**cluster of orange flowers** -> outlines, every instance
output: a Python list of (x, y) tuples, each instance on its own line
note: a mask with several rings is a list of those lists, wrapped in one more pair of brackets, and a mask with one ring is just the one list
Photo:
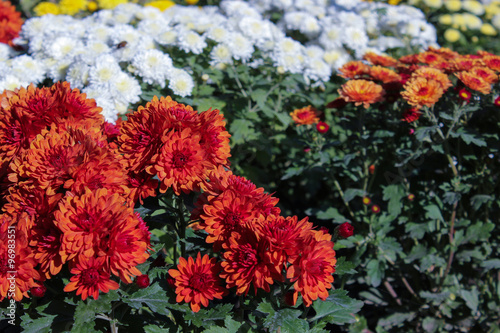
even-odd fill
[[(204, 184), (203, 193), (199, 198), (195, 209), (192, 213), (192, 220), (199, 221), (195, 228), (203, 230), (207, 233), (206, 242), (213, 244), (214, 251), (221, 252), (222, 261), (218, 263), (204, 255), (202, 260), (200, 253), (196, 261), (191, 258), (181, 260), (177, 268), (168, 271), (175, 281), (177, 301), (189, 302), (193, 311), (198, 311), (201, 305), (206, 306), (211, 299), (220, 298), (227, 293), (227, 288), (236, 287), (236, 295), (246, 295), (252, 286), (256, 294), (259, 288), (270, 293), (270, 285), (277, 281), (293, 284), (294, 304), (300, 292), (306, 306), (310, 306), (313, 300), (326, 298), (332, 285), (336, 261), (331, 236), (322, 230), (315, 230), (307, 218), (300, 220), (295, 217), (281, 217), (279, 208), (275, 206), (279, 200), (271, 196), (245, 178), (236, 175), (224, 168), (220, 167), (210, 173), (208, 183)], [(221, 278), (225, 280), (226, 288), (221, 287)]]
[(23, 24), (23, 21), (19, 12), (17, 12), (15, 7), (8, 1), (0, 1), (0, 43), (8, 44), (15, 38), (19, 36), (19, 33)]
[[(145, 223), (134, 211), (134, 188), (130, 179), (128, 163), (118, 151), (116, 143), (117, 129), (114, 125), (105, 122), (94, 100), (88, 99), (76, 89), (72, 90), (67, 82), (50, 87), (38, 89), (33, 86), (15, 91), (4, 91), (0, 96), (0, 200), (1, 204), (0, 227), (0, 300), (8, 297), (19, 301), (24, 297), (29, 297), (30, 289), (43, 288), (43, 282), (59, 273), (66, 263), (73, 277), (63, 290), (69, 292), (74, 290), (84, 299), (90, 296), (97, 299), (100, 291), (107, 292), (118, 287), (118, 283), (110, 278), (113, 274), (125, 283), (132, 282), (131, 278), (142, 273), (135, 267), (149, 258), (150, 234)], [(15, 292), (7, 278), (15, 274)], [(9, 252), (9, 245), (15, 249)]]
[(491, 94), (492, 84), (497, 83), (500, 70), (500, 56), (483, 51), (479, 51), (477, 55), (461, 55), (446, 48), (429, 48), (427, 51), (395, 59), (388, 56), (368, 53), (363, 57), (371, 66), (361, 61), (353, 61), (349, 62), (339, 69), (341, 76), (349, 80), (338, 91), (340, 95), (339, 100), (332, 102), (330, 106), (342, 105), (342, 102), (353, 102), (356, 106), (361, 105), (367, 108), (374, 103), (384, 101), (393, 102), (402, 97), (412, 108), (410, 114), (405, 116), (406, 122), (417, 118), (418, 110), (425, 106), (432, 107), (452, 85), (453, 76), (458, 79), (457, 88), (464, 88), (484, 94)]

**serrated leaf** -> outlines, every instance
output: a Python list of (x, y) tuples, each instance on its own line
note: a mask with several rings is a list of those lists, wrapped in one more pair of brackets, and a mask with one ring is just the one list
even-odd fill
[(167, 308), (169, 305), (168, 298), (165, 292), (158, 283), (154, 283), (154, 284), (144, 289), (139, 290), (129, 296), (122, 299), (122, 301), (136, 309), (140, 309), (145, 304), (154, 312), (165, 315), (169, 315), (169, 311)]
[(269, 331), (274, 332), (278, 330), (282, 332), (299, 333), (303, 332), (309, 328), (307, 321), (298, 319), (301, 314), (301, 310), (289, 309), (282, 309), (268, 315), (263, 321), (264, 327), (268, 328)]
[(336, 264), (335, 269), (335, 273), (336, 275), (355, 274), (356, 270), (354, 269), (355, 265), (351, 262), (345, 260), (345, 257), (339, 257)]
[(471, 310), (472, 314), (475, 314), (477, 311), (479, 303), (479, 293), (477, 289), (478, 288), (473, 287), (473, 289), (469, 291), (467, 290), (461, 290), (460, 293), (461, 297), (465, 300), (466, 304)]
[(351, 323), (355, 321), (354, 314), (360, 311), (361, 307), (363, 306), (363, 302), (359, 301), (347, 296), (347, 291), (340, 289), (334, 289), (330, 294), (325, 301), (319, 300), (313, 302), (313, 307), (316, 313), (314, 317), (308, 320), (311, 322), (324, 318), (329, 322), (340, 325), (347, 323)]
[(228, 333), (237, 333), (238, 329), (242, 326), (242, 323), (239, 322), (231, 318), (233, 317), (229, 316), (226, 316), (225, 321), (224, 319), (225, 328), (227, 328)]
[(53, 322), (56, 315), (48, 315), (43, 317), (42, 317), (35, 319), (34, 319), (29, 323), (23, 323), (23, 332), (28, 333), (42, 333), (51, 332), (51, 326)]
[(500, 269), (500, 259), (489, 259), (491, 260), (487, 260), (483, 262), (482, 262), (481, 266), (485, 268), (487, 271), (493, 269)]
[[(71, 330), (71, 332), (80, 332), (84, 333), (89, 332), (96, 332), (94, 328), (95, 317), (97, 313), (106, 313), (111, 312), (112, 306), (112, 302), (119, 299), (118, 293), (114, 290), (110, 290), (107, 294), (101, 294), (97, 300), (89, 298), (85, 301), (81, 300), (77, 303), (74, 316), (75, 320)], [(89, 320), (91, 323), (89, 326)]]
[(207, 327), (214, 324), (213, 322), (217, 320), (224, 320), (231, 311), (234, 305), (231, 304), (219, 304), (213, 308), (207, 309), (201, 309), (197, 312), (188, 311), (185, 315), (185, 320), (190, 320), (195, 326), (200, 327)]
[(354, 197), (358, 196), (362, 196), (364, 195), (364, 191), (360, 189), (356, 189), (350, 188), (344, 192), (344, 198), (346, 202), (347, 202), (351, 201)]
[(494, 198), (493, 196), (487, 195), (474, 195), (471, 199), (472, 207), (473, 205), (474, 210), (478, 210), (483, 204), (493, 200)]
[(373, 259), (368, 262), (366, 269), (367, 267), (367, 273), (370, 279), (371, 285), (377, 288), (380, 284), (384, 274), (384, 264), (379, 261), (375, 259)]
[(146, 325), (148, 326), (144, 326), (144, 329), (145, 333), (169, 333), (170, 331), (170, 329), (166, 328), (160, 328), (159, 326), (155, 325)]
[(426, 212), (425, 216), (430, 219), (444, 221), (440, 210), (438, 206), (434, 205), (430, 205), (423, 208), (427, 211)]
[(386, 186), (383, 191), (383, 200), (389, 200), (388, 209), (389, 215), (396, 216), (400, 214), (402, 209), (403, 203), (402, 198), (405, 197), (405, 191), (403, 185), (399, 184), (391, 184), (393, 185)]
[(349, 220), (344, 217), (338, 210), (338, 209), (333, 207), (329, 207), (327, 210), (323, 211), (319, 211), (315, 214), (318, 219), (325, 220), (329, 220), (331, 219), (338, 223), (348, 222)]
[(281, 180), (285, 180), (297, 175), (299, 175), (303, 172), (304, 168), (305, 167), (291, 167), (287, 169), (286, 169), (285, 173), (281, 178)]

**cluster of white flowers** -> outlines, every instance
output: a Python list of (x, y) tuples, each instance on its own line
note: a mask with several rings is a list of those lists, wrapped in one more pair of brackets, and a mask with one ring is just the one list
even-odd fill
[[(367, 51), (382, 53), (389, 49), (411, 45), (425, 48), (436, 43), (435, 29), (425, 19), (421, 11), (409, 6), (393, 6), (356, 0), (255, 0), (245, 1), (223, 0), (218, 7), (174, 6), (162, 12), (155, 8), (129, 4), (121, 5), (112, 10), (102, 10), (91, 16), (81, 19), (65, 16), (48, 15), (27, 20), (16, 43), (26, 48), (26, 52), (15, 52), (7, 46), (0, 46), (0, 90), (41, 83), (46, 78), (69, 81), (72, 87), (80, 89), (100, 105), (107, 120), (115, 121), (119, 115), (127, 112), (129, 104), (138, 102), (141, 94), (141, 83), (170, 88), (177, 96), (190, 96), (194, 87), (193, 68), (175, 68), (172, 60), (189, 54), (206, 56), (211, 66), (222, 70), (237, 61), (256, 68), (266, 61), (271, 61), (280, 73), (302, 73), (307, 82), (318, 84), (329, 80), (332, 72), (353, 58), (358, 59)], [(281, 20), (275, 24), (269, 18), (276, 13), (281, 13)], [(300, 33), (299, 42), (295, 33)]]

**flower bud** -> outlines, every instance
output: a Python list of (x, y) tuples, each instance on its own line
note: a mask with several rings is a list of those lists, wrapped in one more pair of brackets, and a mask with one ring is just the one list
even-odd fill
[(39, 285), (41, 286), (32, 287), (30, 290), (31, 295), (35, 297), (39, 297), (40, 298), (44, 296), (47, 289), (44, 285)]
[(149, 276), (146, 274), (144, 274), (137, 277), (136, 276), (135, 282), (139, 288), (143, 289), (149, 286), (150, 284)]

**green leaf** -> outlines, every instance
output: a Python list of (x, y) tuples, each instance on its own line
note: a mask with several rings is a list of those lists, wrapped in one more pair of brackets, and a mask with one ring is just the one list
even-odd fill
[(473, 287), (470, 291), (461, 289), (460, 293), (461, 297), (465, 300), (466, 304), (471, 310), (473, 315), (475, 315), (477, 311), (479, 303), (479, 293), (476, 287)]
[(474, 210), (478, 210), (483, 204), (491, 201), (494, 200), (494, 197), (489, 195), (474, 195), (471, 199), (472, 207), (473, 205)]
[(122, 301), (136, 309), (140, 309), (145, 304), (154, 312), (165, 315), (169, 315), (169, 311), (167, 308), (169, 305), (168, 298), (165, 292), (157, 282), (147, 288), (141, 289), (127, 297), (123, 297)]
[(500, 269), (500, 259), (489, 259), (491, 260), (487, 260), (481, 263), (481, 266), (485, 268), (486, 270), (487, 271), (493, 269)]
[(389, 200), (388, 207), (388, 211), (390, 215), (395, 216), (399, 215), (401, 212), (403, 204), (402, 198), (405, 197), (405, 190), (402, 184), (394, 184), (385, 187), (383, 191), (383, 200)]
[(228, 333), (237, 333), (238, 329), (242, 326), (242, 323), (239, 322), (234, 320), (231, 316), (226, 316), (225, 321), (224, 319), (225, 328), (227, 328)]
[(209, 309), (201, 309), (197, 312), (188, 311), (185, 315), (185, 320), (192, 321), (193, 324), (198, 327), (207, 327), (211, 325), (214, 325), (214, 321), (219, 320), (221, 321), (225, 319), (229, 313), (231, 313), (233, 306), (232, 304), (219, 304), (214, 307)]
[(144, 326), (144, 332), (147, 333), (169, 333), (170, 331), (170, 329), (166, 328), (162, 328), (156, 325), (146, 325), (148, 326)]
[(350, 188), (344, 192), (344, 197), (346, 201), (347, 202), (351, 201), (354, 197), (358, 196), (362, 196), (364, 195), (364, 191), (360, 189), (356, 189)]
[(384, 264), (379, 261), (375, 259), (372, 259), (368, 262), (367, 267), (367, 275), (369, 276), (370, 280), (372, 286), (377, 287), (379, 286), (384, 275)]
[(387, 329), (389, 328), (396, 327), (407, 321), (412, 321), (415, 317), (416, 316), (415, 312), (410, 312), (406, 313), (402, 312), (397, 312), (385, 318), (383, 318), (378, 321), (378, 325), (379, 325)]
[(354, 274), (357, 272), (354, 269), (355, 266), (354, 263), (345, 260), (345, 257), (339, 257), (336, 264), (335, 269), (335, 274), (337, 275)]
[(51, 332), (51, 326), (56, 316), (57, 315), (48, 315), (35, 319), (31, 319), (33, 320), (29, 323), (24, 323), (23, 321), (23, 332), (28, 333), (42, 333)]
[(313, 307), (316, 313), (314, 317), (308, 320), (311, 322), (321, 319), (323, 319), (330, 323), (341, 325), (348, 323), (353, 323), (355, 320), (354, 314), (360, 311), (361, 307), (363, 306), (363, 302), (351, 298), (347, 295), (347, 291), (340, 289), (334, 289), (330, 294), (325, 301), (317, 300), (313, 302)]
[(272, 315), (270, 314), (264, 319), (263, 324), (270, 332), (274, 332), (280, 330), (281, 332), (300, 333), (307, 331), (309, 327), (307, 321), (298, 318), (302, 312), (300, 310), (292, 309), (283, 309), (275, 312)]
[(430, 205), (423, 208), (427, 211), (425, 215), (428, 219), (444, 221), (440, 210), (438, 206), (434, 205)]
[(304, 167), (300, 167), (300, 166), (298, 167), (291, 167), (287, 169), (286, 169), (285, 173), (281, 178), (281, 180), (285, 180), (295, 176), (299, 175), (304, 171)]
[(315, 214), (318, 219), (325, 220), (330, 220), (330, 219), (340, 223), (348, 222), (349, 220), (344, 217), (338, 210), (337, 208), (333, 207), (329, 207), (327, 210), (319, 211), (318, 210)]
[(459, 128), (455, 133), (450, 133), (451, 138), (452, 137), (459, 137), (467, 144), (473, 144), (480, 147), (483, 146), (487, 146), (487, 144), (485, 140), (479, 138), (473, 133), (469, 131), (467, 131), (463, 128)]

